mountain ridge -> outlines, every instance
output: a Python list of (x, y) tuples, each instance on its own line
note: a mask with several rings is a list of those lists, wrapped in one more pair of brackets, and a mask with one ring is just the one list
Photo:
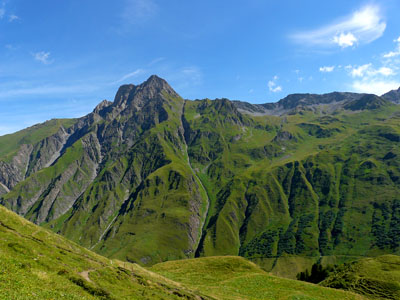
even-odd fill
[[(265, 269), (287, 276), (296, 276), (285, 271), (292, 260), (298, 260), (297, 273), (320, 259), (340, 261), (356, 257), (400, 252), (400, 244), (396, 236), (399, 224), (398, 200), (395, 196), (400, 190), (397, 158), (400, 154), (395, 146), (400, 136), (400, 108), (384, 98), (369, 94), (333, 93), (322, 95), (302, 94), (290, 95), (280, 104), (260, 106), (226, 99), (185, 101), (161, 78), (153, 75), (141, 85), (124, 85), (119, 88), (113, 102), (105, 100), (98, 104), (91, 113), (81, 118), (67, 121), (52, 121), (38, 127), (0, 138), (0, 145), (13, 145), (0, 156), (0, 203), (31, 220), (67, 237), (80, 244), (108, 257), (149, 265), (168, 260), (217, 255), (241, 255), (256, 262)], [(366, 197), (372, 190), (375, 197)], [(362, 223), (363, 218), (370, 220), (367, 224)]]

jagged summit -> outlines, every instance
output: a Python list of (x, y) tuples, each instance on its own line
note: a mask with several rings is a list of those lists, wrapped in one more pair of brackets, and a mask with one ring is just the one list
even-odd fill
[(136, 86), (131, 84), (122, 85), (118, 90), (115, 97), (114, 102), (114, 106), (120, 106), (124, 107), (128, 106), (133, 106), (138, 109), (150, 101), (155, 100), (160, 100), (164, 98), (163, 94), (165, 93), (174, 97), (180, 97), (171, 87), (165, 80), (155, 75), (151, 75), (146, 81), (141, 84)]
[(106, 100), (101, 101), (95, 108), (93, 111), (93, 113), (97, 113), (98, 114), (105, 108), (113, 104), (112, 103), (112, 102), (105, 99)]

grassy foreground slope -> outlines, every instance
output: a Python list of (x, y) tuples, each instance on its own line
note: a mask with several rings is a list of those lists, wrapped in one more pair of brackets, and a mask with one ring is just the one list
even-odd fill
[(400, 299), (400, 256), (392, 255), (386, 255), (378, 257), (362, 259), (355, 262), (342, 265), (337, 271), (321, 283), (322, 286), (326, 286), (348, 290), (366, 295), (373, 299)]
[(123, 263), (116, 260), (109, 260), (71, 242), (62, 237), (35, 225), (0, 206), (0, 299), (80, 299), (202, 299), (209, 299), (194, 294), (187, 289), (163, 277), (148, 271), (135, 264)]
[(351, 293), (327, 288), (301, 282), (271, 276), (252, 263), (240, 257), (213, 257), (169, 262), (157, 265), (150, 271), (137, 265), (108, 259), (98, 255), (64, 238), (33, 224), (1, 206), (0, 208), (0, 299), (152, 299), (321, 299), (364, 299)]
[(315, 300), (344, 299), (364, 299), (362, 296), (334, 289), (324, 288), (316, 285), (298, 281), (271, 276), (256, 265), (240, 257), (228, 256), (211, 257), (164, 262), (153, 266), (151, 270), (173, 280), (181, 283), (197, 291), (218, 299), (288, 299), (293, 300), (298, 299), (304, 300), (311, 299)]

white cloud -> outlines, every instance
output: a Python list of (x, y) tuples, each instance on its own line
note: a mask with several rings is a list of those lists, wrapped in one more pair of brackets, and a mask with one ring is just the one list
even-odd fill
[(380, 74), (384, 76), (388, 76), (395, 75), (395, 74), (394, 70), (388, 67), (382, 67), (377, 70), (376, 71), (377, 74)]
[(339, 34), (341, 35), (335, 36), (334, 35), (333, 41), (341, 47), (344, 48), (351, 46), (352, 46), (358, 41), (356, 37), (350, 32), (346, 34), (342, 33)]
[(384, 54), (383, 57), (386, 58), (390, 58), (400, 55), (400, 37), (393, 42), (397, 43), (397, 49), (395, 51), (391, 51), (389, 52)]
[(400, 51), (391, 51), (383, 55), (384, 58), (390, 58), (400, 55)]
[(0, 8), (0, 19), (3, 19), (5, 15), (5, 11), (6, 12), (4, 8)]
[(351, 71), (350, 73), (352, 77), (362, 77), (367, 73), (368, 69), (370, 69), (372, 65), (370, 62), (369, 64), (365, 64), (360, 66), (356, 68), (352, 67)]
[(124, 75), (119, 79), (116, 81), (111, 84), (113, 84), (120, 83), (126, 80), (127, 79), (134, 77), (136, 77), (136, 76), (141, 74), (145, 72), (144, 71), (143, 69), (138, 69), (134, 71)]
[(328, 72), (326, 73), (332, 72), (335, 68), (335, 66), (322, 66), (324, 67), (320, 67), (319, 70), (321, 72)]
[(375, 5), (368, 5), (356, 11), (351, 15), (335, 23), (315, 30), (299, 33), (292, 36), (294, 40), (309, 46), (324, 46), (326, 47), (339, 46), (343, 48), (351, 46), (360, 43), (369, 43), (381, 37), (386, 28), (386, 24), (381, 15), (379, 6)]
[(268, 87), (271, 92), (275, 93), (280, 92), (282, 91), (282, 87), (278, 85), (277, 85), (276, 81), (279, 79), (278, 76), (275, 75), (273, 78), (273, 80), (268, 81)]
[(41, 52), (33, 53), (33, 55), (34, 59), (44, 64), (50, 64), (54, 61), (50, 60), (50, 52), (39, 51)]
[(8, 17), (8, 21), (11, 22), (21, 19), (17, 16), (18, 15), (12, 14)]
[(352, 83), (352, 87), (355, 92), (368, 93), (379, 95), (381, 95), (390, 91), (390, 90), (397, 89), (400, 87), (400, 82), (398, 81), (385, 81), (372, 79), (370, 80), (360, 81), (356, 81)]
[(379, 75), (386, 77), (391, 76), (396, 74), (394, 70), (392, 68), (386, 67), (380, 67), (379, 69), (375, 69), (373, 68), (371, 63), (367, 64), (365, 64), (358, 67), (354, 67), (351, 69), (350, 74), (353, 78), (358, 77), (371, 77)]

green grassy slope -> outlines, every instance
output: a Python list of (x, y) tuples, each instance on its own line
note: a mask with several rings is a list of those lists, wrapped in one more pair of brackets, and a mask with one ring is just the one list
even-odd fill
[(372, 299), (400, 299), (400, 256), (390, 255), (385, 255), (374, 258), (369, 258), (363, 259), (341, 266), (325, 280), (319, 284), (323, 286), (347, 290), (365, 295)]
[(193, 259), (178, 261), (171, 261), (155, 265), (150, 269), (156, 272), (175, 281), (180, 282), (198, 291), (219, 299), (279, 299), (283, 300), (289, 299), (293, 300), (298, 299), (320, 300), (339, 299), (364, 299), (361, 296), (337, 290), (324, 288), (319, 286), (298, 281), (271, 276), (254, 264), (240, 257), (235, 257), (226, 256), (222, 257), (212, 257)]
[(19, 147), (23, 144), (34, 144), (54, 134), (59, 130), (60, 126), (63, 126), (64, 128), (68, 128), (73, 125), (76, 121), (76, 119), (53, 119), (44, 123), (35, 125), (26, 129), (17, 132), (12, 134), (5, 135), (0, 137), (0, 160), (4, 160), (8, 161), (17, 152)]
[(64, 238), (31, 223), (0, 206), (0, 299), (9, 299), (97, 299), (202, 299), (186, 288), (181, 285), (133, 264), (107, 259), (69, 241)]
[(222, 100), (212, 102), (205, 100), (189, 103), (185, 113), (190, 133), (189, 141), (192, 164), (196, 166), (212, 200), (201, 244), (197, 252), (198, 256), (240, 254), (281, 275), (294, 278), (296, 273), (320, 259), (341, 262), (359, 257), (399, 252), (399, 204), (397, 196), (400, 191), (399, 178), (399, 150), (396, 146), (400, 136), (399, 107), (392, 105), (357, 112), (339, 111), (333, 115), (320, 112), (301, 111), (282, 117), (269, 116), (255, 117), (238, 113), (229, 102)]
[(216, 257), (168, 262), (154, 266), (150, 271), (135, 264), (109, 259), (96, 254), (48, 230), (35, 225), (1, 206), (0, 207), (0, 299), (7, 299), (197, 299), (363, 299), (350, 293), (322, 287), (315, 285), (270, 276), (254, 264), (239, 257)]

